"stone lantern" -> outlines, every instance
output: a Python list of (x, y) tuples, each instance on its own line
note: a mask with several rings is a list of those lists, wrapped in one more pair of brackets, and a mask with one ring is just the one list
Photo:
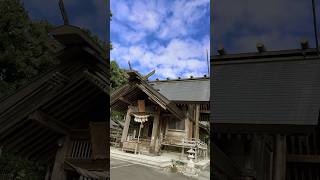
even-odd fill
[(187, 151), (188, 155), (188, 159), (189, 159), (188, 163), (188, 167), (194, 167), (194, 163), (193, 160), (195, 157), (195, 152), (192, 148)]
[(195, 162), (194, 164), (193, 160), (195, 157), (195, 150), (191, 148), (192, 149), (190, 149), (187, 151), (188, 155), (189, 162), (188, 160), (187, 166), (184, 171), (183, 174), (190, 177), (196, 177), (198, 176), (197, 171), (195, 167)]

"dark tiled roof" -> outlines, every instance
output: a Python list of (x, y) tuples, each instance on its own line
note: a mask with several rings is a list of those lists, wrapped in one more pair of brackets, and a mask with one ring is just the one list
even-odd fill
[(177, 101), (175, 102), (183, 101), (187, 102), (191, 101), (198, 102), (209, 102), (210, 96), (210, 80), (211, 79), (203, 77), (205, 78), (201, 78), (179, 79), (174, 80), (156, 81), (150, 81), (149, 84), (155, 89), (171, 101)]
[(284, 124), (307, 125), (314, 125), (318, 123), (319, 110), (320, 106), (320, 58), (314, 55), (305, 56), (301, 53), (292, 55), (288, 54), (277, 59), (273, 56), (253, 59), (249, 63), (245, 57), (241, 60), (227, 61), (212, 59), (212, 74), (213, 78), (211, 86), (212, 98), (212, 120), (216, 123), (229, 123), (268, 124)]

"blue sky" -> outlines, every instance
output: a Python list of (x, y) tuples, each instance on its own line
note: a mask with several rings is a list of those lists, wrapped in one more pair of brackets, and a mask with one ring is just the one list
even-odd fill
[[(103, 41), (107, 40), (106, 27), (106, 5), (105, 0), (64, 0), (65, 8), (67, 12), (70, 24), (73, 25), (88, 29), (94, 34), (98, 36)], [(62, 25), (63, 23), (61, 14), (59, 9), (58, 0), (21, 0), (21, 1), (28, 12), (31, 19), (36, 20), (46, 20), (51, 23), (55, 25)]]
[[(227, 53), (256, 52), (256, 42), (263, 42), (268, 50), (296, 49), (300, 47), (299, 41), (302, 39), (308, 39), (311, 47), (315, 47), (314, 34), (312, 23), (312, 0), (213, 0), (213, 35), (212, 48), (216, 50), (217, 46), (220, 44), (224, 46)], [(320, 14), (319, 10), (320, 2), (319, 0), (315, 0), (317, 4), (318, 23), (318, 27), (320, 27)]]
[(133, 69), (138, 70), (141, 74), (146, 74), (152, 70), (156, 70), (156, 74), (149, 79), (161, 78), (160, 79), (168, 78), (186, 77), (193, 76), (195, 77), (207, 74), (206, 48), (210, 51), (210, 0), (111, 0), (111, 10), (113, 15), (112, 20), (110, 25), (111, 29), (110, 36), (113, 46), (111, 53), (111, 60), (116, 60), (121, 67), (128, 69), (128, 61), (130, 61)]
[[(113, 14), (110, 36), (112, 40), (114, 48), (111, 52), (111, 59), (117, 60), (121, 67), (128, 68), (129, 59), (134, 68), (145, 74), (155, 69), (157, 73), (152, 78), (158, 77), (162, 79), (167, 77), (174, 78), (178, 76), (185, 77), (192, 76), (202, 76), (207, 73), (206, 48), (210, 50), (209, 19), (210, 13), (209, 0), (111, 0), (111, 7)], [(228, 53), (256, 52), (256, 43), (261, 42), (265, 44), (268, 50), (276, 50), (300, 48), (299, 42), (302, 38), (309, 40), (310, 46), (315, 48), (314, 34), (312, 24), (312, 13), (311, 0), (213, 0), (213, 31), (211, 45), (211, 52), (216, 53), (215, 49), (219, 44), (223, 45)], [(103, 40), (107, 40), (106, 27), (106, 9), (105, 0), (64, 0), (71, 24), (88, 29)], [(44, 19), (55, 25), (63, 24), (58, 5), (58, 0), (22, 0), (32, 19), (37, 20)], [(318, 26), (320, 30), (320, 0), (315, 0), (317, 4)]]

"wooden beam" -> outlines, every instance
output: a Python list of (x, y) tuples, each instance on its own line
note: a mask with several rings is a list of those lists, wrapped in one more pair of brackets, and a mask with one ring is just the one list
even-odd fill
[(126, 140), (128, 133), (130, 123), (131, 119), (132, 106), (128, 106), (128, 108), (126, 116), (123, 130), (121, 139), (121, 143), (122, 143)]
[(201, 105), (197, 104), (195, 110), (195, 132), (194, 130), (195, 135), (195, 139), (198, 140), (199, 140), (199, 126), (200, 112), (200, 106)]
[[(79, 75), (74, 78), (73, 79), (72, 86), (71, 86), (64, 91), (60, 93), (58, 97), (53, 99), (49, 102), (43, 105), (42, 109), (46, 109), (50, 107), (52, 107), (51, 108), (55, 106), (51, 106), (55, 104), (56, 104), (61, 101), (61, 100), (69, 97), (73, 95), (74, 90), (78, 89), (82, 86), (87, 83), (84, 78)], [(72, 67), (79, 70), (83, 69), (80, 67), (76, 66), (74, 66)], [(78, 69), (80, 68), (81, 68), (82, 69)]]
[(192, 120), (191, 122), (189, 118), (189, 133), (188, 138), (191, 139), (193, 138), (193, 123)]
[[(79, 159), (67, 158), (64, 166), (66, 170), (74, 170), (73, 166), (74, 167), (80, 167), (86, 170), (91, 171), (91, 170), (95, 171), (99, 171), (102, 173), (103, 170), (105, 172), (106, 170), (109, 171), (109, 169), (108, 165), (109, 161), (108, 159), (99, 159), (95, 160), (91, 159)], [(103, 179), (105, 178), (100, 178)], [(107, 179), (109, 179), (108, 177)]]
[(132, 103), (123, 97), (120, 97), (119, 100), (128, 104), (128, 105), (132, 105)]
[[(54, 72), (60, 71), (61, 68), (54, 68), (54, 69), (50, 71), (44, 75), (39, 78), (38, 80), (33, 82), (29, 85), (22, 89), (18, 91), (14, 94), (13, 95), (8, 97), (5, 101), (7, 103), (1, 103), (0, 106), (0, 111), (1, 115), (4, 115), (7, 111), (7, 110), (11, 108), (19, 103), (21, 103), (27, 100), (27, 98), (21, 99), (21, 97), (30, 97), (38, 93), (41, 88), (46, 81), (48, 81)], [(3, 117), (1, 116), (0, 116), (1, 118)]]
[(148, 78), (152, 76), (154, 73), (155, 75), (155, 70), (152, 71), (143, 77), (144, 80), (148, 80)]
[(60, 147), (57, 151), (54, 164), (52, 173), (51, 180), (65, 180), (66, 178), (66, 174), (63, 167), (64, 163), (70, 140), (68, 136), (65, 137), (60, 139), (58, 144)]
[(110, 88), (108, 84), (106, 83), (108, 82), (104, 82), (103, 79), (99, 78), (98, 76), (93, 74), (88, 71), (84, 71), (84, 73), (87, 79), (102, 91), (109, 95), (110, 95)]
[[(4, 124), (2, 126), (2, 120), (0, 123), (0, 134), (1, 134), (9, 129), (13, 127), (13, 124), (16, 124), (31, 113), (35, 111), (51, 100), (56, 98), (61, 95), (61, 91), (56, 91), (55, 87), (47, 83), (45, 83), (38, 89), (42, 89), (40, 90), (37, 89), (38, 93), (31, 96), (28, 96), (27, 99), (37, 99), (37, 101), (30, 104), (30, 102), (26, 100), (23, 100), (23, 102), (19, 103), (9, 111), (4, 114), (5, 115), (0, 114), (0, 119), (4, 119)], [(71, 83), (68, 84), (68, 85), (63, 88), (67, 91), (72, 91), (69, 89), (74, 89), (76, 85), (77, 84)], [(9, 123), (5, 123), (6, 122), (11, 122)]]
[(67, 135), (70, 131), (71, 128), (61, 122), (58, 121), (49, 115), (39, 110), (37, 111), (36, 111), (30, 115), (29, 114), (29, 119), (39, 123), (44, 126), (45, 126), (58, 133)]
[(292, 154), (288, 154), (287, 157), (286, 161), (288, 162), (301, 163), (320, 163), (320, 155), (308, 155)]
[(194, 116), (195, 118), (194, 113), (195, 113), (194, 108), (195, 106), (193, 104), (189, 104), (188, 107), (188, 126), (187, 126), (189, 130), (188, 129), (188, 133), (187, 137), (190, 139), (192, 139), (193, 135), (193, 128)]
[(161, 110), (160, 107), (157, 107), (156, 113), (154, 117), (152, 131), (152, 133), (150, 147), (150, 153), (157, 153), (159, 152), (155, 152), (155, 143), (158, 137), (159, 131), (160, 118), (160, 114)]
[(189, 118), (190, 114), (189, 116), (189, 111), (187, 105), (186, 107), (185, 105), (184, 110), (186, 114), (185, 119), (185, 137), (188, 138), (189, 138), (189, 122), (190, 124)]
[(124, 96), (126, 94), (130, 92), (137, 87), (133, 86), (129, 85), (131, 84), (126, 84), (120, 88), (116, 90), (111, 94), (110, 101), (110, 107), (113, 107), (115, 103), (119, 100), (119, 98)]
[(63, 18), (64, 24), (66, 25), (70, 24), (69, 23), (68, 17), (63, 3), (63, 0), (59, 0), (59, 6), (61, 14)]
[(273, 180), (285, 180), (286, 178), (286, 136), (278, 134), (276, 134), (274, 140), (274, 154), (273, 163), (274, 161), (273, 168)]
[(210, 114), (210, 110), (200, 110), (200, 113), (203, 113)]

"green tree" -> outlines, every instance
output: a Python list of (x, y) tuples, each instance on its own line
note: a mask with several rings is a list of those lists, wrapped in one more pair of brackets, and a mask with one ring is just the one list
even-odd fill
[(1, 0), (0, 3), (0, 77), (0, 97), (11, 93), (22, 86), (26, 85), (36, 75), (46, 71), (54, 65), (58, 64), (58, 60), (53, 56), (54, 50), (48, 40), (48, 32), (53, 26), (44, 21), (38, 22), (33, 22), (30, 20), (26, 11), (19, 0)]
[(120, 87), (126, 83), (127, 83), (127, 75), (125, 71), (125, 70), (120, 68), (116, 61), (111, 61), (110, 65), (111, 67), (111, 90), (113, 91)]
[[(110, 71), (111, 69), (111, 80), (110, 78), (111, 84), (111, 90), (112, 92), (117, 89), (119, 88), (128, 82), (127, 77), (127, 75), (124, 69), (121, 69), (118, 65), (116, 61), (111, 61), (110, 65), (111, 65)], [(117, 121), (122, 121), (125, 114), (123, 112), (111, 111), (111, 116), (112, 120)]]
[[(54, 26), (45, 21), (35, 22), (31, 21), (27, 12), (19, 0), (1, 0), (0, 3), (0, 79), (0, 97), (10, 94), (14, 92), (21, 87), (29, 83), (35, 76), (48, 71), (51, 68), (60, 63), (54, 54), (56, 49), (61, 45), (47, 35)], [(97, 43), (102, 49), (105, 54), (107, 53), (107, 45), (96, 36), (86, 29), (83, 29), (93, 41)]]

